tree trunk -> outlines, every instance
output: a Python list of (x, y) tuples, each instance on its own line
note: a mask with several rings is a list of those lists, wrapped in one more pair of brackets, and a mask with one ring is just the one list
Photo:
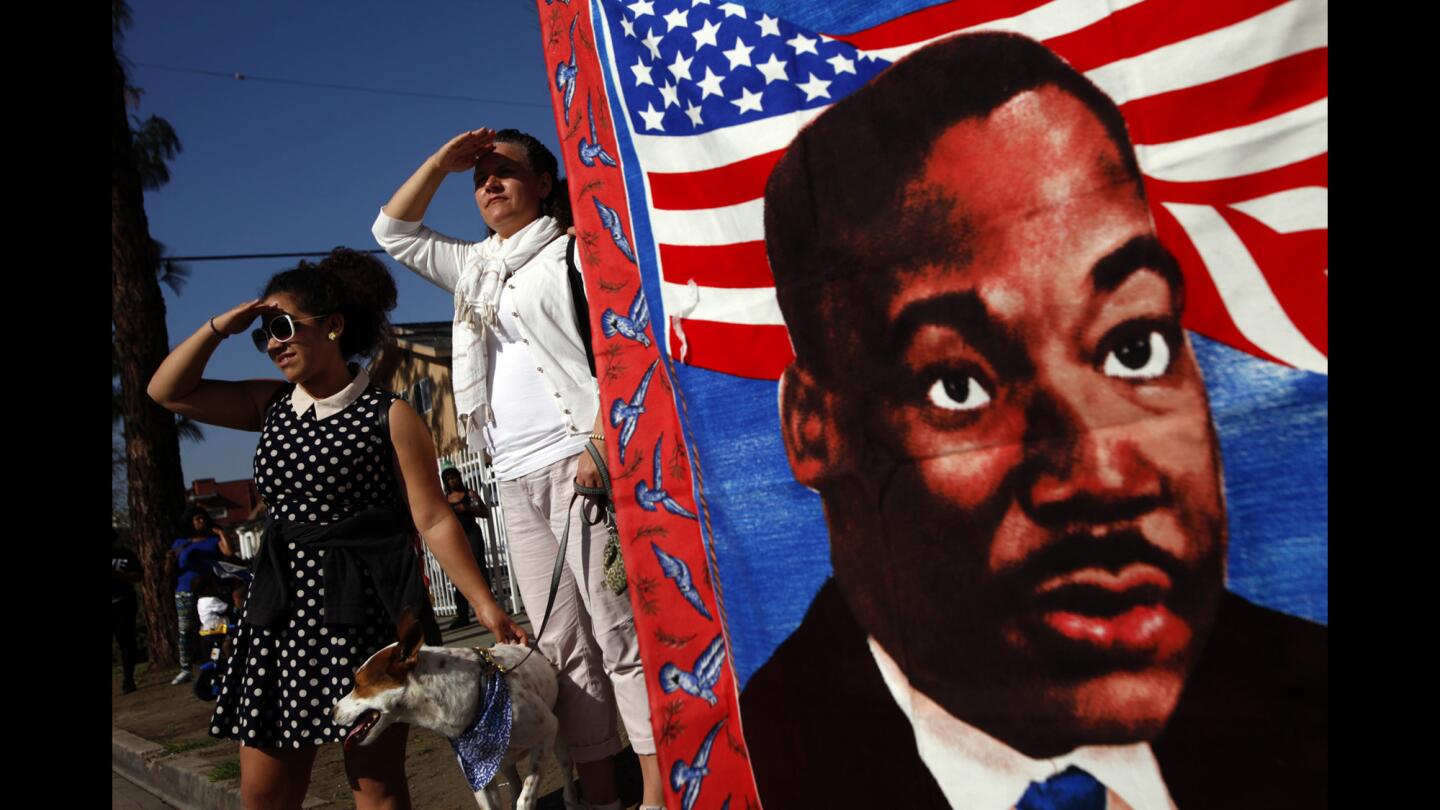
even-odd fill
[(117, 54), (113, 53), (112, 106), (112, 315), (119, 358), (128, 482), (128, 504), (136, 550), (145, 573), (141, 584), (141, 606), (146, 628), (146, 644), (151, 667), (167, 667), (176, 664), (176, 620), (172, 587), (165, 577), (165, 557), (185, 502), (175, 417), (144, 394), (149, 379), (168, 352), (165, 307), (156, 272), (156, 258), (149, 234), (139, 176), (134, 163), (132, 139), (125, 102), (126, 76)]

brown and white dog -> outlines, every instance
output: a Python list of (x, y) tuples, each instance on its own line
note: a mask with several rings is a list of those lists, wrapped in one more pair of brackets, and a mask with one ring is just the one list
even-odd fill
[[(557, 695), (556, 669), (541, 653), (527, 656), (528, 648), (515, 644), (501, 644), (486, 650), (423, 646), (423, 630), (407, 610), (396, 629), (399, 641), (376, 652), (356, 671), (354, 689), (333, 707), (333, 721), (351, 729), (344, 741), (345, 750), (374, 741), (391, 723), (407, 723), (432, 730), (454, 741), (468, 727), (483, 703), (484, 675), (492, 670), (486, 654), (502, 669), (511, 694), (512, 718), (509, 746), (500, 767), (514, 791), (521, 783), (516, 766), (520, 759), (529, 757), (529, 769), (514, 805), (519, 810), (535, 808), (541, 757), (552, 750), (559, 762), (567, 807), (577, 803), (568, 752), (558, 733), (558, 721), (553, 711)], [(474, 794), (478, 805), (486, 810), (499, 810), (499, 794), (494, 780)]]

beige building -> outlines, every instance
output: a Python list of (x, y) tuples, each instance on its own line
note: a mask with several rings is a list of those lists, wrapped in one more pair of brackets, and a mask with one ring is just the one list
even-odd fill
[(451, 383), (451, 322), (443, 321), (392, 325), (394, 340), (375, 357), (368, 370), (371, 380), (380, 387), (400, 395), (419, 413), (429, 428), (439, 457), (451, 456), (462, 448)]

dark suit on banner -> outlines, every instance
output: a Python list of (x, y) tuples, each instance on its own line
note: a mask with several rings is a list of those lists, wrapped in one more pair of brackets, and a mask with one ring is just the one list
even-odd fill
[[(1227, 592), (1211, 638), (1163, 735), (1151, 744), (1172, 797), (1181, 810), (1216, 808), (1321, 808), (1327, 806), (1328, 720), (1327, 628), (1263, 608)], [(887, 689), (860, 629), (833, 582), (825, 583), (800, 626), (748, 682), (741, 696), (741, 717), (759, 791), (768, 809), (852, 807), (859, 801), (911, 809), (950, 807), (917, 752), (913, 730)]]

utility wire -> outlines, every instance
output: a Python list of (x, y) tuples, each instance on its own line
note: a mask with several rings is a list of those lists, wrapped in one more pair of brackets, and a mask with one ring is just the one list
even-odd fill
[[(317, 252), (278, 253), (226, 255), (161, 257), (164, 261), (183, 262), (218, 260), (266, 259), (273, 258), (308, 257), (321, 257), (330, 255), (331, 251)], [(372, 249), (354, 252), (376, 254), (384, 253), (384, 249)]]
[(449, 100), (549, 109), (550, 105), (546, 103), (513, 101), (489, 98), (472, 97), (386, 89), (349, 85), (324, 83), (274, 77), (268, 77), (236, 72), (231, 73), (137, 62), (131, 62), (137, 67), (245, 81), (267, 82), (327, 89), (339, 89), (377, 94)]

